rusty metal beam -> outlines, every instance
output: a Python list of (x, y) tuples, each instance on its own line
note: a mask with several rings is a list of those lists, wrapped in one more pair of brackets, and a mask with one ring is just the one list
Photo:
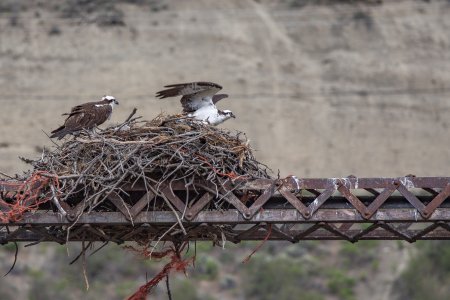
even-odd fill
[[(50, 241), (62, 243), (69, 237), (68, 241), (111, 241), (117, 243), (158, 238), (181, 219), (188, 235), (177, 232), (166, 234), (162, 240), (213, 240), (223, 235), (232, 242), (264, 239), (268, 235), (267, 226), (271, 224), (272, 232), (269, 239), (296, 242), (303, 240), (347, 240), (352, 242), (368, 239), (397, 239), (412, 242), (422, 239), (450, 239), (450, 177), (414, 177), (410, 176), (397, 178), (335, 178), (301, 179), (290, 177), (278, 180), (258, 180), (243, 182), (224, 181), (222, 186), (214, 187), (205, 182), (195, 182), (187, 194), (183, 183), (176, 183), (162, 190), (166, 200), (146, 190), (144, 184), (138, 182), (132, 186), (126, 182), (121, 185), (126, 195), (111, 194), (109, 198), (113, 211), (84, 211), (83, 199), (72, 199), (66, 218), (52, 209), (51, 203), (44, 204), (38, 211), (24, 215), (21, 221), (13, 223), (0, 223), (0, 244), (15, 241)], [(169, 201), (173, 209), (167, 207), (164, 201)], [(69, 235), (66, 231), (69, 225), (73, 225)], [(221, 208), (215, 208), (218, 202), (222, 203)]]
[[(204, 223), (213, 224), (227, 224), (231, 225), (240, 224), (248, 224), (264, 222), (277, 223), (314, 223), (318, 222), (339, 223), (345, 222), (362, 223), (371, 223), (379, 221), (392, 222), (435, 222), (439, 221), (450, 222), (450, 208), (440, 208), (436, 209), (431, 217), (426, 219), (419, 214), (416, 209), (410, 208), (402, 208), (398, 209), (380, 209), (369, 219), (364, 219), (356, 209), (319, 209), (312, 217), (307, 219), (294, 209), (265, 209), (257, 213), (250, 219), (246, 219), (235, 209), (223, 211), (202, 211), (190, 221), (182, 222), (188, 224)], [(129, 225), (131, 224), (126, 215), (119, 212), (91, 212), (91, 213), (81, 215), (77, 221), (78, 224), (121, 225)], [(71, 222), (64, 218), (59, 213), (49, 212), (40, 212), (26, 215), (22, 220), (10, 225), (23, 226), (28, 224), (49, 226), (52, 225), (59, 226), (72, 224)], [(148, 223), (153, 225), (166, 224), (173, 224), (177, 222), (177, 219), (172, 211), (151, 211), (147, 212), (142, 212), (132, 220), (134, 225)], [(177, 214), (181, 217), (181, 213)]]

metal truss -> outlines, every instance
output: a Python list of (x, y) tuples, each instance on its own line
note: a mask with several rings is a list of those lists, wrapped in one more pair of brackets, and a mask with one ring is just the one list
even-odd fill
[(195, 182), (186, 187), (184, 183), (178, 182), (159, 187), (159, 194), (155, 196), (156, 187), (150, 188), (142, 183), (123, 183), (122, 192), (112, 194), (94, 210), (85, 212), (83, 198), (73, 199), (67, 203), (60, 203), (60, 210), (54, 202), (46, 202), (38, 211), (24, 215), (23, 220), (13, 223), (0, 223), (0, 243), (17, 242), (36, 242), (51, 241), (63, 244), (67, 241), (110, 241), (115, 242), (161, 240), (178, 242), (189, 240), (227, 240), (237, 243), (243, 240), (260, 240), (265, 239), (298, 242), (302, 240), (346, 240), (352, 242), (360, 240), (405, 240), (409, 242), (434, 239), (450, 239), (450, 177), (359, 178), (355, 177), (316, 179), (300, 179), (293, 176), (284, 179), (274, 180), (232, 181), (224, 180), (220, 186), (214, 186), (207, 182)]

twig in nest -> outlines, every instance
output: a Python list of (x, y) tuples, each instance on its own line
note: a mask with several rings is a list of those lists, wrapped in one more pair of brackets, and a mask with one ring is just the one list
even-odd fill
[[(115, 131), (119, 131), (125, 126), (129, 124), (127, 123), (130, 123), (132, 118), (135, 114), (137, 112), (137, 108), (133, 108), (133, 111), (132, 112), (124, 122), (115, 129)], [(136, 118), (134, 119), (139, 119), (140, 117)]]
[(82, 256), (91, 245), (93, 243), (91, 242), (90, 241), (86, 247), (84, 245), (84, 240), (82, 243), (82, 249), (78, 255), (68, 264), (71, 265), (77, 261), (81, 256), (82, 258)]
[[(184, 234), (185, 235), (187, 235), (187, 233), (177, 212), (173, 206), (167, 198), (162, 192), (160, 193), (151, 187), (150, 188), (155, 195), (157, 195), (159, 194), (164, 200), (168, 206), (173, 212), (176, 218), (178, 223)], [(168, 188), (170, 188), (169, 186)], [(173, 192), (172, 190), (171, 192)]]
[(193, 118), (192, 117), (184, 116), (176, 116), (174, 117), (165, 119), (161, 122), (161, 126), (162, 126), (172, 121), (189, 120), (193, 120)]
[(124, 122), (125, 123), (129, 122), (133, 116), (134, 116), (137, 111), (137, 108), (133, 108), (133, 111), (132, 112)]
[[(84, 280), (85, 280), (86, 290), (89, 290), (89, 282), (87, 274), (87, 266), (86, 255), (86, 251), (83, 251), (82, 254), (82, 264)], [(83, 239), (82, 243), (82, 247), (85, 249), (87, 249), (83, 246), (85, 245), (85, 241)]]
[(268, 227), (268, 232), (266, 236), (250, 254), (241, 262), (244, 264), (248, 263), (253, 255), (259, 250), (270, 237), (272, 230), (272, 224), (268, 224), (267, 229)]
[(171, 290), (170, 289), (169, 278), (169, 274), (166, 274), (166, 286), (168, 297), (169, 300), (172, 300)]
[[(14, 262), (13, 263), (9, 270), (3, 275), (3, 277), (7, 276), (14, 268), (17, 261), (18, 253), (19, 250), (17, 242), (14, 242), (15, 248)], [(9, 226), (6, 226), (7, 233), (10, 234), (10, 231)]]
[(13, 263), (10, 268), (10, 269), (2, 276), (5, 277), (13, 270), (15, 266), (17, 261), (18, 253), (19, 250), (17, 242), (13, 242), (15, 247), (15, 252), (14, 259)]
[(5, 173), (0, 171), (0, 175), (7, 177), (11, 179), (15, 179), (15, 178)]
[(91, 253), (90, 254), (89, 256), (92, 256), (105, 247), (109, 242), (110, 241), (105, 241), (102, 245)]
[(152, 248), (151, 253), (150, 251), (150, 255), (151, 257), (153, 253), (157, 246), (164, 236), (168, 234), (170, 232), (176, 227), (177, 223), (174, 224), (159, 237), (155, 244)]
[(62, 215), (62, 216), (66, 216), (67, 214), (67, 213), (62, 207), (57, 197), (57, 193), (54, 186), (52, 185), (50, 185), (53, 196), (52, 199), (53, 202), (56, 206), (59, 211)]

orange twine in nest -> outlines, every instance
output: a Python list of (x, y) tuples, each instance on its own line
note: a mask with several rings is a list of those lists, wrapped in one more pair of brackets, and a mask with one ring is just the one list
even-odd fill
[(248, 177), (246, 176), (248, 175), (239, 175), (232, 171), (228, 173), (223, 173), (218, 170), (204, 157), (200, 155), (196, 155), (199, 159), (206, 163), (216, 174), (220, 176), (227, 177), (233, 180), (244, 178)]
[(3, 198), (8, 198), (13, 199), (13, 203), (9, 203), (0, 198), (0, 221), (3, 223), (16, 222), (21, 220), (25, 212), (37, 210), (40, 205), (50, 200), (52, 196), (44, 196), (43, 191), (49, 184), (53, 184), (58, 190), (59, 184), (57, 176), (52, 176), (47, 173), (48, 172), (39, 171), (35, 172), (22, 183), (4, 181), (0, 184), (6, 187), (11, 187), (15, 190), (12, 192), (6, 192)]
[(149, 281), (145, 284), (140, 287), (134, 294), (130, 296), (127, 300), (145, 300), (147, 296), (156, 285), (169, 274), (172, 270), (180, 272), (186, 273), (186, 269), (188, 265), (194, 262), (195, 257), (193, 257), (183, 260), (180, 253), (188, 243), (184, 243), (180, 248), (180, 250), (176, 250), (175, 248), (160, 252), (152, 252), (147, 249), (139, 250), (131, 246), (126, 246), (123, 248), (136, 252), (145, 258), (153, 258), (160, 259), (166, 257), (170, 255), (170, 262), (166, 264), (162, 270)]

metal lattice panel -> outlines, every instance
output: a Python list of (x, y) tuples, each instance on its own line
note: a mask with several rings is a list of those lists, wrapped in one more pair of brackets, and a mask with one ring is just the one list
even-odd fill
[[(31, 241), (35, 242), (50, 241), (65, 243), (68, 237), (68, 241), (112, 241), (118, 243), (126, 241), (145, 241), (158, 239), (175, 241), (192, 240), (219, 240), (224, 237), (231, 241), (271, 239), (295, 242), (302, 240), (347, 240), (353, 242), (364, 239), (399, 239), (411, 242), (421, 239), (450, 239), (450, 177), (431, 177), (421, 178), (412, 176), (397, 178), (359, 178), (299, 179), (293, 177), (277, 180), (259, 180), (244, 182), (223, 181), (221, 186), (214, 186), (207, 183), (196, 182), (186, 188), (184, 183), (179, 182), (157, 188), (149, 189), (143, 184), (122, 184), (123, 193), (110, 194), (107, 200), (90, 212), (85, 211), (82, 199), (71, 199), (70, 203), (60, 203), (62, 207), (59, 211), (53, 202), (42, 205), (38, 211), (25, 215), (23, 219), (15, 223), (0, 224), (0, 243), (14, 241)], [(181, 221), (186, 231), (185, 235), (180, 227), (167, 231), (175, 224)], [(151, 190), (159, 190), (160, 194), (156, 195)]]

